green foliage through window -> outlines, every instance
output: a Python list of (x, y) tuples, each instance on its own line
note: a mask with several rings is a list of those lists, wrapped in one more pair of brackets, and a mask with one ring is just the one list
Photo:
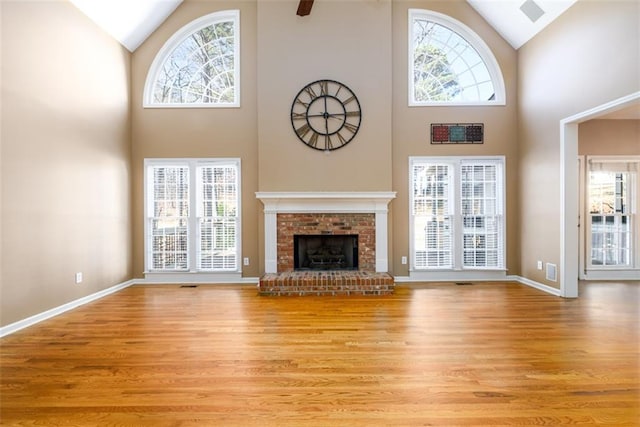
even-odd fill
[(438, 103), (476, 103), (491, 102), (496, 99), (496, 89), (492, 75), (483, 57), (472, 43), (455, 30), (444, 24), (449, 18), (427, 11), (416, 11), (411, 12), (410, 23), (410, 64), (411, 70), (410, 95), (411, 103), (419, 104)]

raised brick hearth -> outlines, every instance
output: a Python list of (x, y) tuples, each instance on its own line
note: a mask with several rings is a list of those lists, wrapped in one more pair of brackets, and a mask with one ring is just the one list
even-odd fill
[(394, 280), (389, 274), (385, 273), (354, 271), (308, 271), (306, 272), (291, 272), (267, 274), (260, 279), (259, 291), (260, 295), (278, 296), (339, 295), (385, 295), (392, 294), (394, 290)]

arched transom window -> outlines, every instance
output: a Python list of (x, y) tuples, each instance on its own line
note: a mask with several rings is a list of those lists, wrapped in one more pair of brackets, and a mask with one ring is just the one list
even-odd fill
[(144, 107), (239, 107), (239, 54), (240, 50), (239, 37), (239, 10), (232, 10), (213, 13), (192, 21), (174, 34), (159, 51), (150, 69), (145, 86)]
[(442, 104), (465, 105), (505, 105), (504, 83), (500, 69), (490, 49), (478, 35), (463, 24), (445, 15), (426, 10), (409, 9), (409, 105), (438, 105)]

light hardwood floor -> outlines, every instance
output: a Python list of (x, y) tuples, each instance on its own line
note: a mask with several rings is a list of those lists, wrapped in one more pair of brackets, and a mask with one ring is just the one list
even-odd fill
[(399, 285), (394, 296), (372, 297), (259, 297), (254, 286), (135, 286), (1, 339), (1, 425), (130, 426), (425, 426), (589, 425), (640, 426), (639, 282), (581, 285), (581, 298), (567, 301), (518, 284), (484, 283), (462, 286), (450, 284)]

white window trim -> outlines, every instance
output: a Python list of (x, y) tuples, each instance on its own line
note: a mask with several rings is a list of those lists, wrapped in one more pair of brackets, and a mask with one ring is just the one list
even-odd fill
[[(409, 207), (408, 211), (409, 217), (409, 275), (411, 279), (428, 281), (439, 280), (496, 280), (503, 279), (506, 275), (507, 258), (506, 235), (506, 161), (504, 156), (415, 156), (409, 158)], [(501, 234), (503, 251), (502, 268), (484, 267), (464, 267), (462, 261), (462, 252), (459, 247), (461, 243), (459, 237), (461, 217), (459, 217), (460, 203), (460, 183), (459, 179), (460, 165), (462, 161), (469, 162), (476, 161), (480, 163), (489, 161), (500, 163), (500, 178), (503, 185), (498, 187), (496, 197), (500, 200), (503, 220)], [(452, 254), (454, 261), (454, 268), (445, 268), (415, 269), (413, 263), (415, 254), (414, 241), (414, 220), (412, 212), (413, 194), (413, 180), (411, 176), (414, 164), (426, 162), (437, 164), (447, 164), (454, 165), (454, 176), (453, 185), (454, 203), (452, 207), (452, 214), (454, 218), (454, 237), (452, 243)]]
[[(203, 282), (236, 282), (242, 278), (242, 225), (241, 162), (240, 158), (177, 158), (169, 159), (148, 158), (144, 160), (144, 254), (145, 279), (158, 283)], [(230, 165), (231, 163), (237, 167), (238, 191), (238, 227), (236, 233), (237, 261), (237, 268), (233, 270), (215, 271), (197, 269), (196, 248), (197, 241), (193, 237), (197, 227), (190, 227), (190, 246), (188, 256), (189, 271), (154, 270), (147, 268), (150, 264), (149, 246), (149, 225), (148, 216), (150, 207), (148, 203), (150, 190), (152, 192), (152, 184), (148, 178), (148, 172), (152, 166), (188, 166), (190, 175), (190, 214), (189, 221), (196, 217), (195, 190), (196, 183), (195, 179), (197, 167), (203, 165)]]
[[(174, 33), (167, 41), (158, 52), (151, 65), (148, 72), (145, 83), (143, 97), (143, 108), (239, 108), (241, 96), (240, 91), (240, 10), (229, 10), (212, 13), (199, 18), (187, 24)], [(168, 55), (172, 53), (175, 48), (194, 32), (213, 24), (230, 20), (234, 22), (234, 62), (235, 102), (229, 103), (153, 103), (153, 89), (159, 73)]]
[[(430, 10), (420, 9), (408, 9), (408, 106), (412, 107), (417, 106), (487, 106), (506, 105), (506, 94), (504, 81), (502, 72), (498, 63), (489, 46), (485, 43), (483, 39), (467, 26), (461, 22), (447, 15)], [(417, 18), (424, 19), (438, 24), (448, 28), (463, 37), (468, 43), (474, 47), (484, 62), (491, 77), (494, 87), (495, 95), (495, 99), (490, 101), (475, 101), (471, 102), (449, 101), (433, 101), (419, 102), (414, 100), (413, 54), (414, 50), (412, 31), (412, 21)]]
[[(580, 195), (582, 201), (580, 205), (580, 217), (584, 218), (579, 222), (584, 226), (584, 230), (579, 233), (580, 263), (579, 279), (584, 280), (632, 280), (637, 279), (640, 268), (640, 213), (639, 209), (640, 187), (640, 156), (636, 155), (623, 156), (619, 155), (595, 155), (580, 157), (579, 170), (581, 183), (583, 190)], [(590, 162), (605, 163), (636, 163), (637, 170), (635, 174), (635, 182), (631, 183), (631, 200), (636, 202), (631, 207), (631, 212), (633, 228), (633, 239), (631, 246), (633, 255), (631, 266), (627, 267), (615, 266), (593, 266), (590, 261), (591, 241), (590, 215), (588, 211), (588, 187)]]

